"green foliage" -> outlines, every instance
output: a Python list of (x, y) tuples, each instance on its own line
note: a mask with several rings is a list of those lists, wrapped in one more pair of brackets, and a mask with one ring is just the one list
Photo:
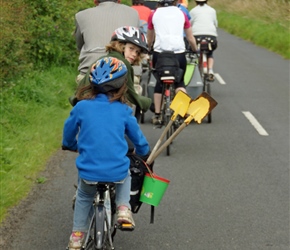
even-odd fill
[[(2, 28), (0, 37), (2, 45), (0, 49), (1, 67), (0, 76), (2, 80), (0, 83), (0, 87), (7, 87), (7, 82), (13, 77), (22, 75), (33, 69), (43, 69), (52, 65), (68, 65), (76, 67), (78, 60), (78, 53), (76, 49), (75, 41), (73, 35), (75, 26), (74, 19), (75, 14), (80, 10), (95, 6), (93, 0), (86, 0), (80, 1), (76, 0), (68, 1), (51, 0), (47, 1), (39, 0), (2, 0), (0, 11), (1, 16), (0, 23)], [(132, 1), (126, 0), (121, 3), (130, 5)]]
[(76, 11), (75, 9), (73, 13), (69, 8), (67, 10), (66, 1), (50, 0), (52, 1), (37, 1), (33, 0), (28, 2), (32, 11), (30, 15), (30, 27), (31, 37), (29, 43), (30, 43), (32, 56), (34, 63), (38, 65), (42, 64), (46, 67), (52, 63), (59, 65), (64, 64), (75, 65), (77, 56), (77, 54), (72, 34), (74, 29), (74, 14)]
[(230, 33), (252, 42), (258, 45), (266, 48), (281, 55), (286, 58), (290, 60), (290, 49), (289, 45), (290, 41), (289, 32), (289, 28), (282, 26), (279, 22), (271, 23), (271, 25), (264, 21), (258, 20), (254, 20), (253, 18), (249, 18), (245, 16), (241, 16), (237, 14), (230, 13), (223, 11), (219, 11), (218, 14), (219, 25)]
[(36, 179), (35, 182), (39, 184), (42, 184), (46, 182), (48, 180), (44, 177), (40, 177)]
[(27, 10), (25, 4), (23, 0), (16, 0), (12, 1), (6, 0), (1, 1), (0, 16), (1, 16), (0, 23), (1, 28), (0, 37), (1, 42), (0, 51), (0, 79), (1, 77), (0, 87), (4, 86), (4, 77), (11, 76), (15, 75), (15, 71), (19, 75), (26, 70), (31, 69), (30, 59), (27, 52), (29, 51), (29, 45), (27, 41), (29, 34), (25, 25), (27, 18)]
[(7, 84), (12, 77), (23, 75), (24, 73), (29, 72), (32, 68), (37, 69), (48, 67), (50, 65), (65, 65), (76, 66), (78, 56), (73, 35), (74, 29), (74, 16), (79, 10), (94, 6), (93, 0), (73, 1), (66, 1), (52, 0), (48, 1), (38, 0), (12, 0), (14, 1), (3, 0), (1, 4), (0, 12), (1, 16), (1, 37), (1, 42), (3, 45), (0, 49), (1, 67), (0, 76), (2, 80), (1, 87), (7, 87)]
[(0, 98), (1, 109), (0, 124), (1, 137), (0, 146), (0, 181), (1, 185), (0, 200), (0, 220), (3, 219), (9, 207), (13, 206), (28, 193), (31, 186), (36, 183), (44, 183), (46, 179), (38, 175), (39, 171), (43, 169), (47, 161), (53, 152), (61, 146), (61, 138), (63, 125), (64, 121), (68, 115), (71, 108), (67, 98), (74, 93), (76, 85), (75, 78), (77, 74), (77, 70), (71, 67), (67, 66), (65, 67), (53, 67), (41, 72), (36, 71), (32, 72), (24, 78), (18, 78), (7, 87), (2, 90)]

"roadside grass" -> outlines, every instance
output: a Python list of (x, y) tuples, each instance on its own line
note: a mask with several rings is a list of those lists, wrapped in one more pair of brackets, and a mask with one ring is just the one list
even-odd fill
[(44, 178), (38, 175), (40, 171), (44, 169), (47, 161), (51, 156), (61, 145), (62, 128), (65, 119), (68, 115), (71, 108), (67, 98), (74, 92), (76, 71), (72, 68), (66, 67), (56, 67), (44, 72), (34, 72), (28, 77), (19, 79), (15, 87), (12, 82), (9, 89), (3, 89), (1, 93), (1, 154), (0, 184), (1, 189), (0, 196), (0, 222), (4, 219), (8, 209), (16, 204), (27, 195), (33, 184), (46, 182)]
[(257, 45), (279, 54), (285, 58), (290, 60), (290, 41), (289, 30), (282, 26), (277, 22), (270, 24), (264, 21), (260, 20), (254, 20), (249, 18), (245, 16), (239, 16), (238, 14), (234, 14), (222, 11), (218, 11), (218, 16), (219, 24), (223, 29), (232, 34), (242, 38), (245, 40), (252, 42)]
[(290, 12), (290, 0), (260, 0), (256, 1), (250, 0), (209, 0), (208, 3), (217, 10), (240, 15), (241, 16), (253, 19), (253, 23), (256, 20), (261, 20), (270, 24), (278, 22), (282, 26), (289, 30)]

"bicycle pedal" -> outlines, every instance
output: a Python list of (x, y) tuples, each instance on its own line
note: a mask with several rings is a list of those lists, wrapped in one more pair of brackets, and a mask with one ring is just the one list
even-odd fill
[(123, 231), (133, 231), (135, 227), (134, 228), (133, 224), (129, 223), (123, 223), (119, 225), (118, 224), (118, 228)]

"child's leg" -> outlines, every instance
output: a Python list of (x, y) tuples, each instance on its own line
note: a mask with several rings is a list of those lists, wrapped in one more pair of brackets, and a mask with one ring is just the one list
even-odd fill
[(90, 220), (93, 213), (93, 200), (96, 192), (96, 188), (95, 186), (91, 186), (87, 184), (81, 179), (78, 183), (78, 187), (76, 196), (76, 200), (74, 212), (73, 227), (73, 231), (87, 232), (89, 225)]
[(125, 178), (123, 183), (119, 184), (116, 184), (116, 205), (117, 207), (121, 206), (125, 206), (131, 209), (130, 202), (131, 181), (131, 177), (128, 171), (128, 174), (126, 178)]
[(129, 171), (127, 176), (122, 184), (116, 184), (116, 196), (117, 216), (117, 223), (121, 224), (126, 223), (131, 223), (134, 227), (135, 225), (131, 212), (130, 199), (131, 181), (131, 177), (129, 173)]

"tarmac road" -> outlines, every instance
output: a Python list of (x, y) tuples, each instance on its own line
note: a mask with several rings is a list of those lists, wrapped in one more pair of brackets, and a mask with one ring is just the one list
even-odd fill
[[(211, 125), (205, 122), (200, 125), (190, 124), (176, 139), (172, 145), (172, 156), (166, 156), (164, 151), (156, 160), (154, 168), (156, 173), (171, 180), (162, 202), (155, 210), (155, 224), (150, 224), (150, 206), (144, 204), (138, 214), (134, 216), (137, 228), (132, 232), (116, 232), (115, 245), (117, 250), (165, 250), (169, 249), (186, 250), (289, 250), (289, 61), (264, 49), (219, 30), (219, 46), (215, 54), (215, 72), (221, 77), (212, 84), (212, 96), (218, 101), (218, 105), (213, 111)], [(34, 189), (29, 197), (18, 209), (21, 213), (13, 212), (14, 216), (8, 231), (13, 231), (6, 240), (6, 249), (19, 250), (65, 249), (72, 227), (72, 218), (71, 199), (74, 193), (73, 185), (76, 181), (76, 170), (74, 166), (75, 153), (59, 151), (51, 160), (44, 175), (48, 177), (48, 181)], [(153, 148), (161, 133), (160, 129), (153, 129), (149, 121), (152, 115), (149, 111), (146, 115), (145, 123), (140, 125)]]

